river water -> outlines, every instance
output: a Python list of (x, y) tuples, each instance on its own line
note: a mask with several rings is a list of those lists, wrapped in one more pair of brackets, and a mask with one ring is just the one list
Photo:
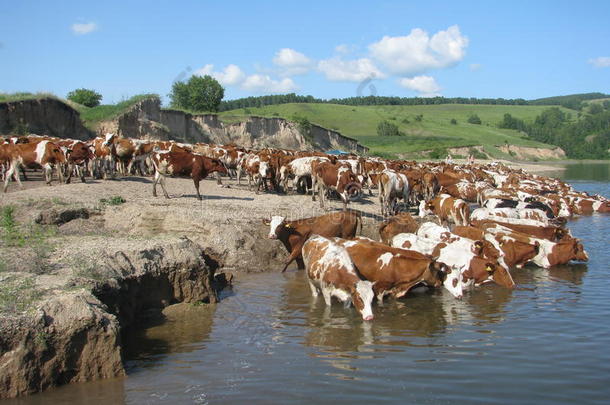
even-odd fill
[[(569, 222), (574, 235), (582, 239), (590, 256), (590, 263), (561, 266), (546, 270), (534, 267), (513, 271), (518, 288), (512, 291), (491, 285), (476, 289), (458, 301), (443, 291), (417, 291), (400, 300), (374, 307), (374, 322), (363, 322), (353, 309), (336, 304), (330, 309), (312, 298), (303, 272), (240, 275), (232, 290), (223, 292), (221, 303), (215, 306), (192, 307), (142, 331), (130, 340), (126, 378), (61, 387), (7, 403), (30, 404), (68, 403), (73, 404), (117, 403), (146, 404), (194, 403), (202, 404), (233, 403), (390, 403), (540, 404), (607, 403), (610, 395), (610, 251), (608, 242), (610, 215), (594, 215)], [(609, 168), (607, 164), (604, 169), (580, 168), (580, 175), (568, 170), (563, 174), (579, 189), (610, 196)], [(587, 175), (604, 171), (606, 175), (593, 180)]]

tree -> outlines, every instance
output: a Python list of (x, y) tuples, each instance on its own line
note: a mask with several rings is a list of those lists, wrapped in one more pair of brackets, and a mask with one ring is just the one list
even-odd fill
[(380, 136), (400, 136), (404, 134), (399, 131), (399, 130), (397, 125), (394, 124), (387, 121), (383, 121), (378, 124), (377, 130), (377, 134)]
[(467, 121), (468, 123), (475, 124), (481, 124), (481, 120), (479, 116), (477, 114), (473, 114), (471, 115), (470, 115)]
[(170, 106), (174, 108), (178, 108), (198, 112), (211, 111), (216, 112), (224, 95), (224, 88), (220, 85), (218, 81), (209, 75), (201, 76), (194, 75), (186, 82), (175, 82), (172, 87), (172, 91), (169, 95), (170, 99)]
[(604, 108), (600, 104), (596, 103), (591, 103), (589, 106), (589, 113), (592, 114), (597, 114), (603, 112)]
[(67, 99), (76, 103), (89, 107), (94, 107), (99, 105), (102, 98), (102, 95), (93, 90), (81, 88), (72, 91), (67, 94)]

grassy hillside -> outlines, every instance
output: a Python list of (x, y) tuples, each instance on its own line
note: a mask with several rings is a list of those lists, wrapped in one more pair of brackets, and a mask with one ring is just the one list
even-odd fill
[[(227, 111), (219, 114), (225, 122), (235, 122), (251, 115), (291, 119), (295, 116), (305, 117), (311, 122), (327, 128), (336, 130), (347, 136), (352, 137), (371, 149), (372, 154), (386, 155), (457, 146), (483, 145), (493, 156), (504, 157), (493, 146), (507, 144), (521, 146), (544, 147), (550, 146), (528, 139), (518, 131), (496, 128), (506, 112), (514, 117), (530, 122), (548, 107), (544, 106), (476, 105), (452, 104), (413, 106), (350, 106), (331, 104), (295, 103)], [(377, 125), (384, 120), (395, 124), (406, 136), (383, 137), (377, 136)], [(482, 125), (470, 124), (466, 121), (474, 113), (481, 119)], [(456, 120), (458, 124), (451, 124), (452, 119)], [(571, 110), (572, 116), (577, 114)], [(419, 122), (417, 116), (422, 116)], [(571, 111), (564, 109), (567, 114)]]

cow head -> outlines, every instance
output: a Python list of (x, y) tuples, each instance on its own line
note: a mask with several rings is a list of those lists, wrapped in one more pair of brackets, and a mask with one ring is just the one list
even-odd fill
[(56, 143), (49, 142), (46, 146), (46, 153), (48, 161), (55, 164), (60, 163), (66, 163), (66, 157), (64, 153), (60, 147)]
[(352, 301), (355, 307), (359, 312), (364, 320), (367, 321), (373, 320), (374, 316), (372, 310), (372, 301), (374, 297), (374, 292), (372, 287), (374, 283), (365, 280), (361, 280), (356, 283), (355, 289), (352, 293)]
[(111, 133), (106, 133), (104, 137), (104, 142), (101, 144), (106, 147), (112, 144), (116, 136), (115, 134)]
[(282, 228), (289, 228), (292, 226), (286, 222), (286, 218), (282, 216), (272, 216), (270, 220), (263, 219), (263, 224), (270, 226), (268, 237), (270, 239), (277, 239)]
[(435, 262), (434, 265), (438, 269), (440, 278), (439, 279), (439, 287), (441, 283), (455, 298), (461, 299), (464, 293), (463, 288), (463, 282), (462, 273), (459, 269), (445, 265), (444, 263)]
[(492, 271), (490, 273), (492, 277), (494, 282), (499, 285), (508, 288), (515, 288), (515, 283), (508, 269), (503, 266), (499, 265), (495, 265), (489, 262), (485, 270), (490, 271), (486, 269), (491, 267)]
[(574, 248), (574, 254), (575, 258), (574, 259), (578, 261), (588, 261), (588, 255), (584, 249), (584, 247), (582, 243), (577, 239), (575, 239)]
[(429, 215), (433, 214), (433, 210), (434, 206), (432, 203), (432, 209), (428, 208), (431, 202), (424, 201), (426, 200), (421, 200), (419, 204), (419, 217), (426, 217), (424, 216)]

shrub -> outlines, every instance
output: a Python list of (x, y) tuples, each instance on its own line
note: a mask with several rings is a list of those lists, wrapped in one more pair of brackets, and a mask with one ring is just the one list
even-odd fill
[(377, 132), (378, 136), (399, 136), (403, 135), (399, 130), (397, 125), (394, 124), (387, 121), (383, 121), (378, 124), (377, 128)]
[(416, 120), (414, 121), (421, 122), (423, 119), (423, 114), (418, 114), (420, 115), (416, 115), (414, 119)]
[(89, 107), (95, 107), (99, 105), (102, 99), (102, 95), (93, 90), (81, 88), (72, 91), (67, 95), (67, 99), (76, 103)]
[(482, 122), (478, 115), (477, 114), (474, 114), (470, 115), (467, 121), (468, 123), (472, 124), (476, 124), (480, 125)]
[(440, 148), (436, 148), (429, 152), (428, 156), (432, 159), (442, 159), (446, 157), (448, 153), (446, 148), (442, 148), (438, 147)]
[(120, 205), (126, 202), (126, 201), (123, 197), (119, 196), (113, 196), (105, 200), (104, 198), (103, 198), (99, 200), (102, 205), (109, 205), (113, 206)]
[(452, 125), (457, 125), (457, 120), (454, 118), (452, 118), (450, 122)]

